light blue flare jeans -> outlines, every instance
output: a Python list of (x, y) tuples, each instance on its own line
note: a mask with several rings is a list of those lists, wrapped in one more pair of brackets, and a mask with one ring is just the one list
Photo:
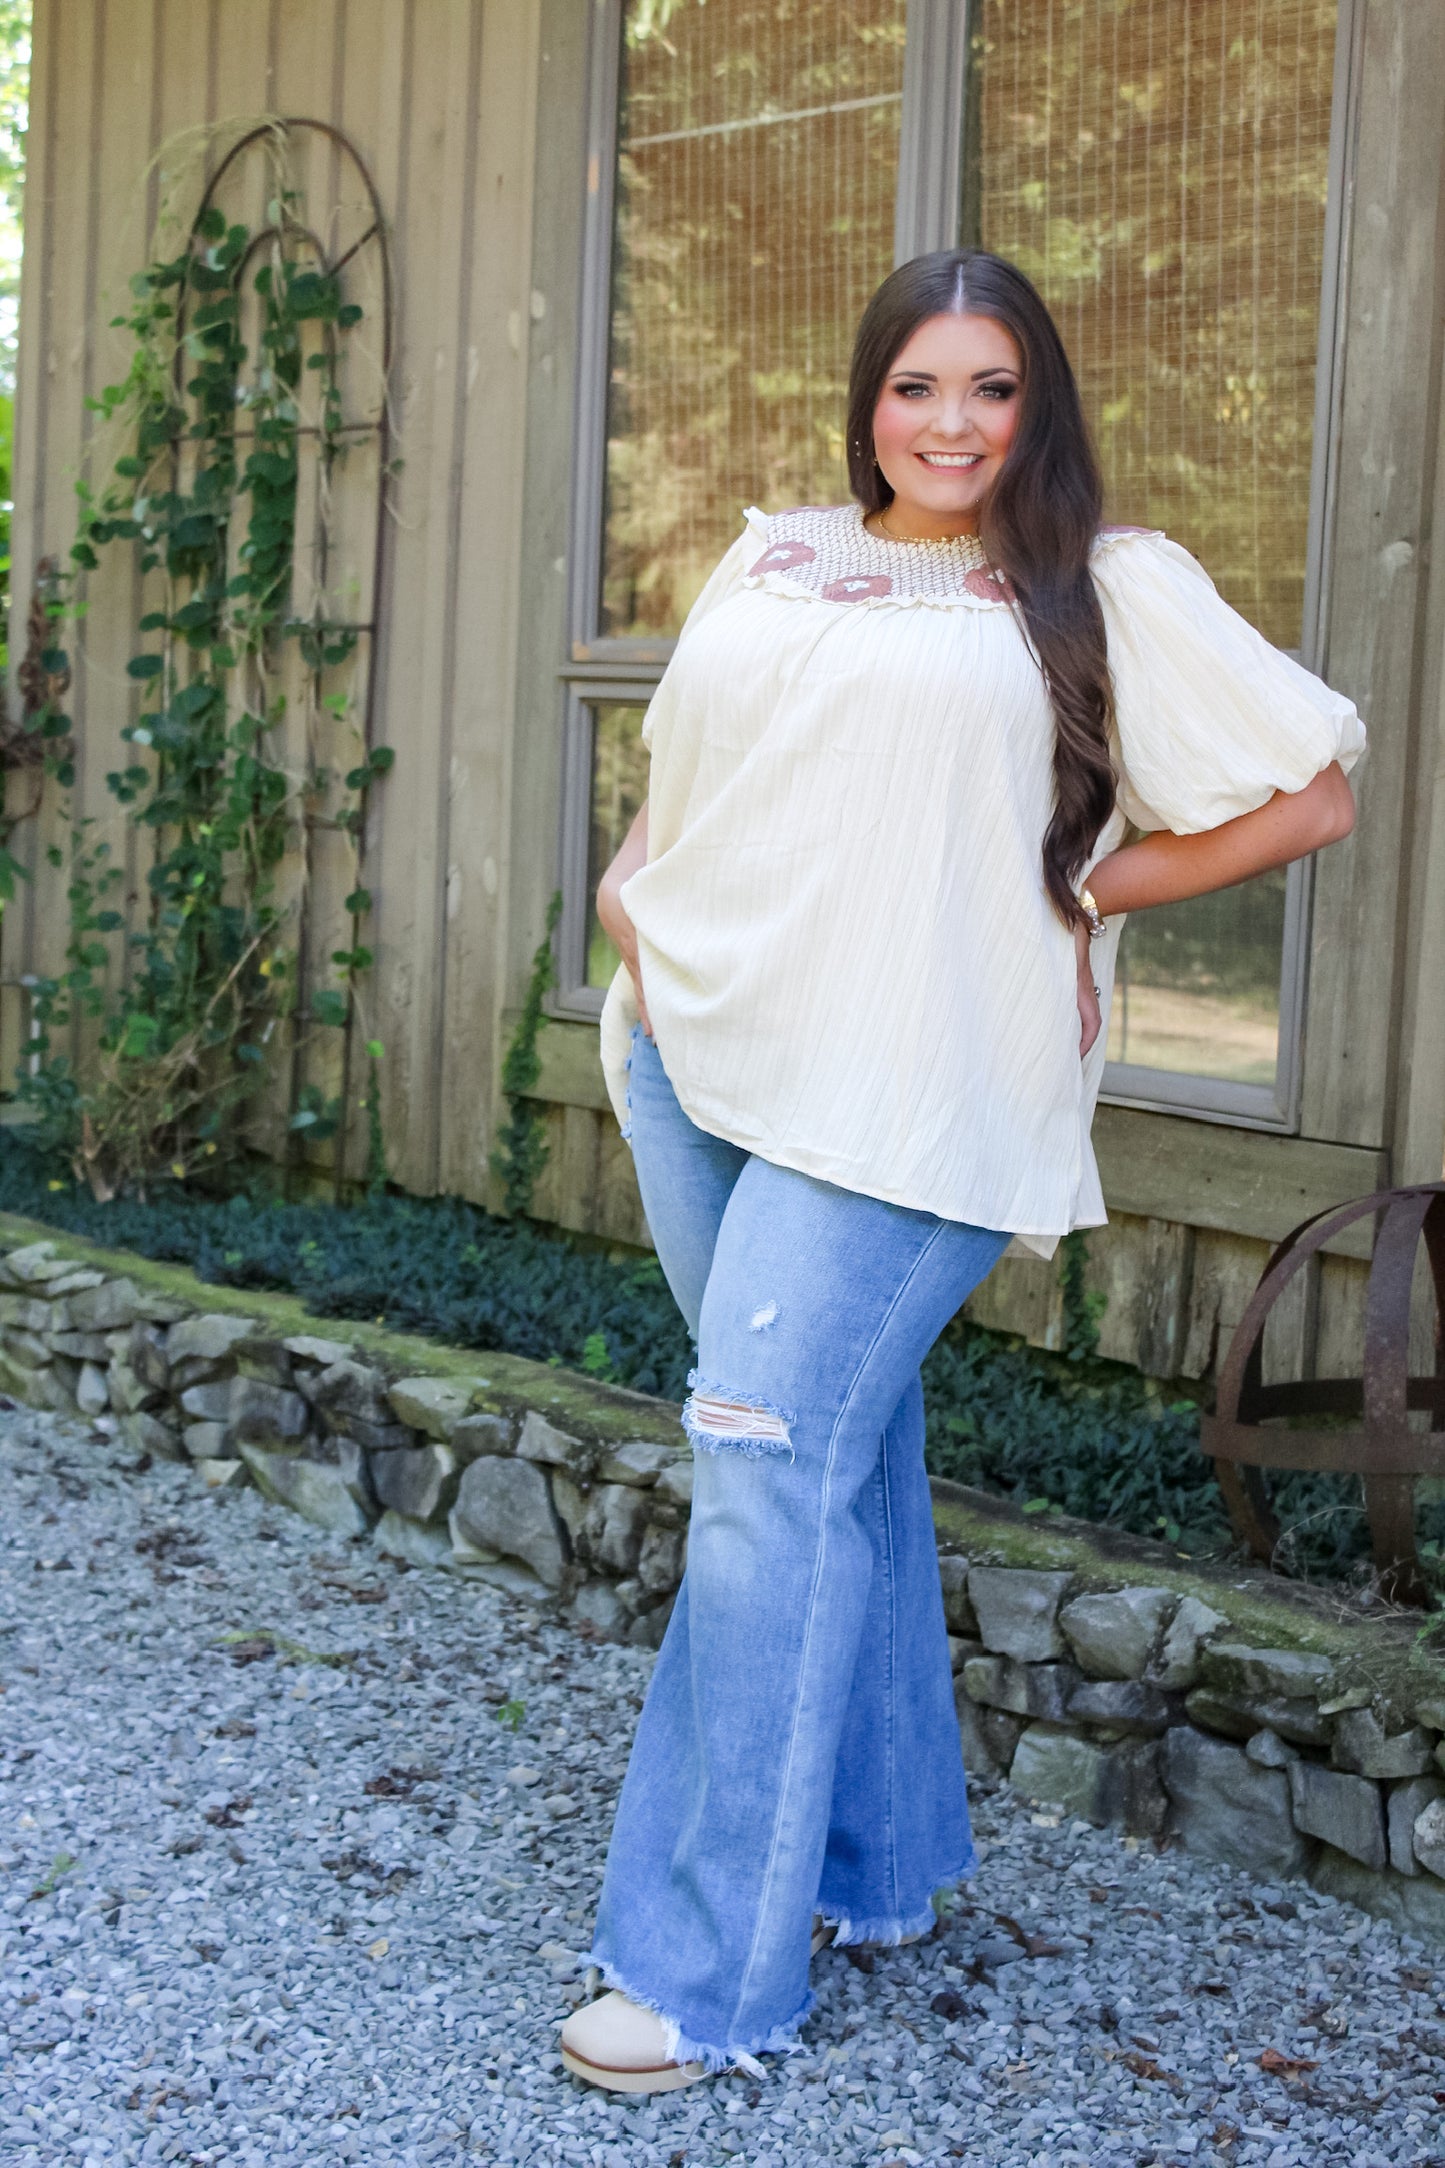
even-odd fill
[(813, 2000), (807, 1983), (813, 1912), (838, 1925), (836, 1941), (895, 1943), (931, 1925), (933, 1893), (975, 1871), (923, 1447), (921, 1364), (933, 1341), (1003, 1252), (1009, 1236), (889, 1204), (773, 1164), (699, 1129), (680, 1108), (655, 1045), (638, 1027), (629, 1062), (631, 1135), (641, 1195), (662, 1266), (699, 1350), (683, 1421), (696, 1449), (688, 1563), (640, 1719), (613, 1831), (590, 1961), (611, 1986), (663, 2017), (669, 2058), (719, 2068), (791, 2046)]

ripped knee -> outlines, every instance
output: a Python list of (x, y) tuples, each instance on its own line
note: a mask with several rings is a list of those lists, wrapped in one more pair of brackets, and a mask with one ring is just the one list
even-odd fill
[(712, 1451), (728, 1449), (749, 1454), (791, 1452), (792, 1413), (758, 1397), (737, 1393), (725, 1386), (705, 1379), (695, 1370), (689, 1373), (690, 1394), (682, 1413), (683, 1428), (697, 1450)]

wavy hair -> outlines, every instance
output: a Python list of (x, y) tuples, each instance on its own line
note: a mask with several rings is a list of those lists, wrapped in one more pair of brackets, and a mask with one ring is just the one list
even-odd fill
[(1090, 569), (1090, 554), (1102, 517), (1102, 485), (1072, 368), (1052, 317), (1034, 286), (1013, 264), (984, 250), (960, 248), (924, 254), (900, 266), (878, 287), (859, 322), (850, 371), (847, 435), (850, 486), (865, 512), (885, 511), (894, 494), (876, 461), (872, 420), (888, 374), (903, 346), (923, 322), (942, 314), (972, 314), (993, 319), (1013, 337), (1023, 361), (1020, 415), (1012, 444), (981, 510), (980, 531), (990, 562), (1011, 580), (1054, 714), (1054, 810), (1043, 840), (1043, 882), (1054, 911), (1072, 929), (1083, 917), (1076, 895), (1077, 878), (1115, 804), (1116, 782), (1108, 741), (1113, 706), (1104, 621)]

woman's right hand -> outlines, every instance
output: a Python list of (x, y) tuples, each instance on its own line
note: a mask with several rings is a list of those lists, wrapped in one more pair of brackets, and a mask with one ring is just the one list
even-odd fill
[(631, 978), (643, 1031), (650, 1039), (653, 1035), (645, 999), (635, 928), (621, 900), (620, 887), (647, 862), (647, 804), (644, 800), (619, 850), (599, 881), (596, 904), (599, 923), (617, 948)]

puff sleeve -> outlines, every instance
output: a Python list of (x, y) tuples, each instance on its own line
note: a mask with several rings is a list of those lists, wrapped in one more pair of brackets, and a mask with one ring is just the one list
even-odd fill
[(1348, 772), (1364, 749), (1365, 732), (1353, 704), (1276, 648), (1224, 601), (1199, 563), (1182, 547), (1158, 533), (1128, 531), (1102, 536), (1092, 567), (1106, 625), (1109, 666), (1114, 687), (1120, 775), (1119, 805), (1136, 827), (1196, 834), (1262, 806), (1276, 790), (1298, 792), (1335, 760)]
[[(740, 585), (747, 568), (767, 545), (767, 517), (755, 508), (748, 509), (743, 530), (714, 568), (688, 612), (678, 635), (679, 647), (697, 622)], [(640, 734), (643, 744), (651, 750), (658, 721), (667, 709), (671, 696), (670, 667), (659, 682), (645, 714)]]

